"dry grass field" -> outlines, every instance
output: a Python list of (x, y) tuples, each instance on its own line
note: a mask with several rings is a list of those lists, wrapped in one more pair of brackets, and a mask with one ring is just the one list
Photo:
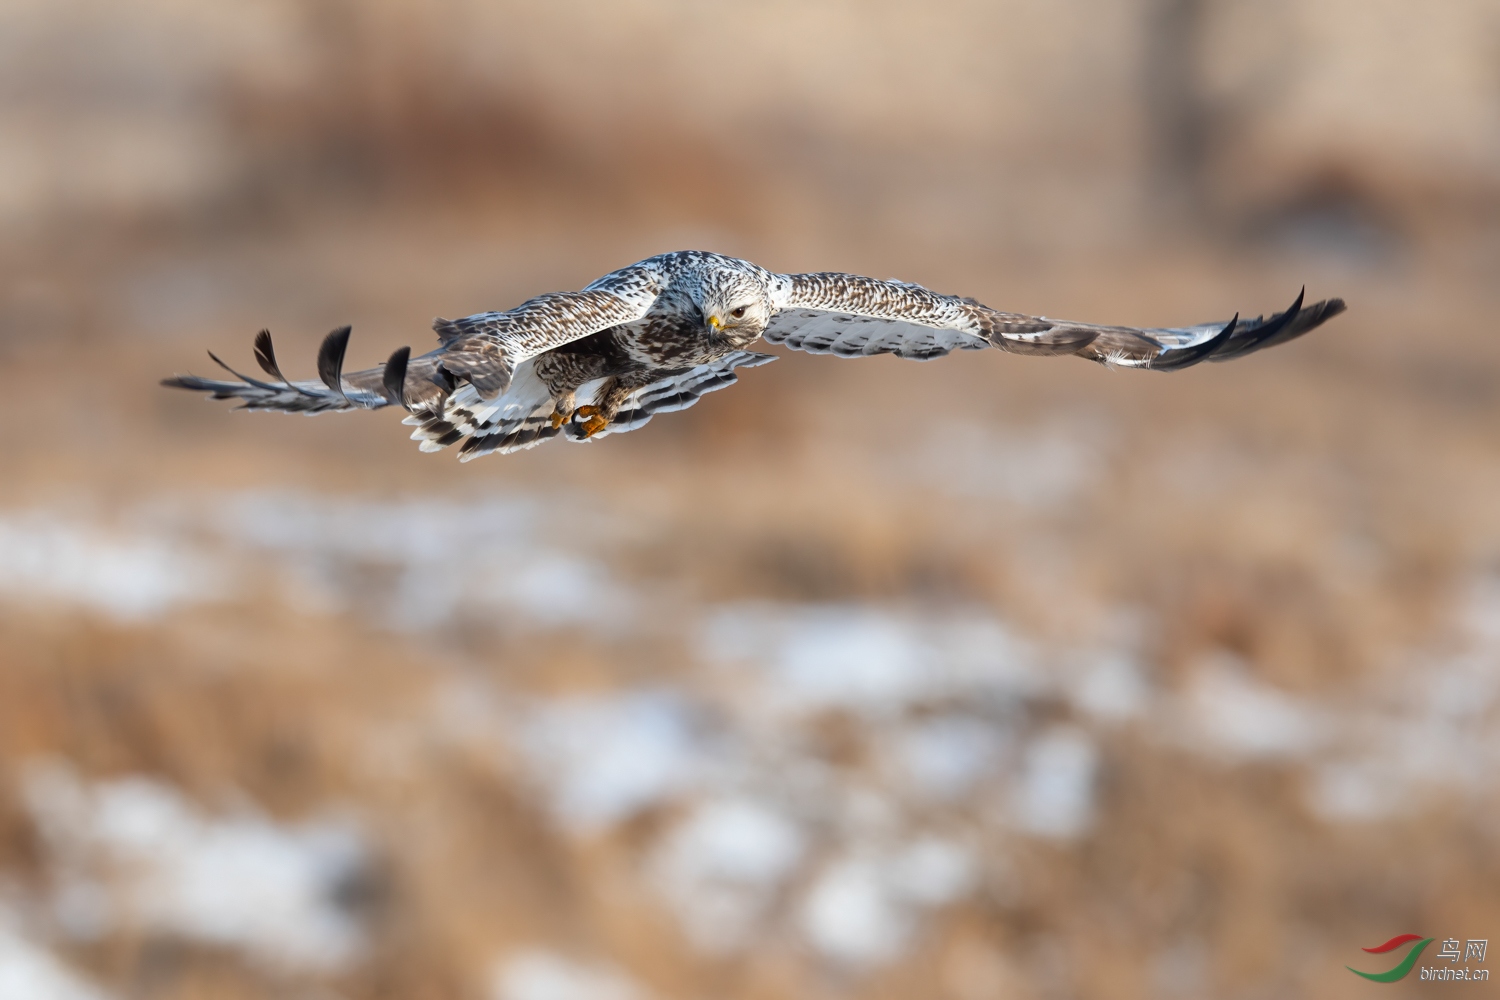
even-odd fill
[[(1166, 0), (902, 4), (491, 3), (8, 1), (0, 14), (0, 1000), (191, 998), (642, 1000), (646, 998), (1332, 998), (1484, 990), (1475, 984), (1369, 984), (1346, 971), (1390, 966), (1359, 950), (1400, 934), (1465, 941), (1500, 937), (1500, 26), (1493, 6)], [(243, 414), (156, 386), (165, 374), (248, 362), (252, 334), (269, 325), (288, 371), (304, 378), (326, 330), (350, 322), (359, 366), (427, 342), (430, 319), (505, 306), (685, 246), (735, 253), (781, 271), (836, 269), (904, 278), (1022, 312), (1145, 325), (1189, 324), (1338, 294), (1351, 310), (1304, 340), (1237, 362), (1160, 375), (985, 352), (920, 364), (791, 355), (629, 436), (476, 461), (419, 453), (389, 411), (308, 419)]]

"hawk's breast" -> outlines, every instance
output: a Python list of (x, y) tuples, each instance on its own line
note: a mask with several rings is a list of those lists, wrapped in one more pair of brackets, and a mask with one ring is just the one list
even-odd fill
[(697, 315), (688, 316), (680, 313), (665, 313), (646, 317), (636, 322), (618, 327), (615, 332), (616, 341), (633, 360), (653, 368), (686, 368), (719, 360), (733, 350), (731, 346), (720, 343), (709, 334)]

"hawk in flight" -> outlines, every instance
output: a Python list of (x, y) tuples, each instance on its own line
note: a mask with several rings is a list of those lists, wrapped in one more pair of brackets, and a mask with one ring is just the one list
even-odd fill
[(746, 261), (709, 252), (683, 251), (654, 256), (600, 278), (581, 291), (546, 293), (505, 311), (434, 322), (441, 346), (416, 358), (403, 346), (383, 366), (356, 372), (342, 371), (350, 328), (336, 329), (324, 340), (317, 359), (319, 380), (290, 381), (281, 373), (268, 331), (257, 336), (254, 354), (271, 382), (240, 374), (209, 353), (236, 381), (178, 375), (162, 384), (242, 400), (244, 408), (307, 413), (400, 406), (424, 452), (457, 444), (461, 460), (529, 448), (557, 436), (580, 442), (637, 429), (656, 413), (689, 408), (704, 394), (737, 381), (736, 369), (770, 363), (776, 356), (746, 350), (759, 339), (800, 351), (849, 357), (886, 354), (919, 361), (989, 347), (1027, 355), (1075, 354), (1110, 366), (1172, 370), (1206, 360), (1223, 361), (1296, 338), (1344, 310), (1344, 301), (1334, 298), (1304, 306), (1301, 293), (1287, 310), (1272, 316), (1175, 328), (1137, 328), (1079, 323), (998, 311), (971, 299), (939, 294), (917, 284), (838, 273), (777, 274)]

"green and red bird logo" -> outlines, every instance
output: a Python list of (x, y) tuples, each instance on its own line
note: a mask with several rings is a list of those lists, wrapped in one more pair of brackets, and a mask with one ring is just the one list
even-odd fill
[(1346, 965), (1349, 970), (1362, 977), (1376, 982), (1389, 983), (1399, 981), (1410, 973), (1423, 951), (1434, 939), (1430, 937), (1424, 938), (1417, 934), (1401, 934), (1380, 945), (1361, 949), (1370, 954), (1385, 954), (1390, 953), (1413, 941), (1418, 942), (1396, 966), (1388, 971), (1380, 973), (1363, 972)]

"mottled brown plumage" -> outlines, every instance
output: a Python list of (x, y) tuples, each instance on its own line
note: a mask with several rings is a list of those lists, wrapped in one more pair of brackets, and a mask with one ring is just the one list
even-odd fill
[(1178, 328), (1138, 328), (1077, 323), (995, 310), (972, 299), (939, 294), (915, 284), (839, 273), (778, 274), (739, 259), (695, 250), (655, 256), (600, 278), (582, 291), (547, 293), (509, 310), (435, 322), (441, 347), (415, 358), (403, 347), (382, 367), (343, 373), (348, 327), (330, 333), (318, 355), (319, 381), (288, 381), (280, 372), (268, 332), (256, 338), (256, 358), (274, 383), (232, 373), (236, 382), (177, 375), (163, 384), (241, 400), (245, 408), (308, 413), (399, 405), (425, 451), (461, 442), (461, 458), (530, 447), (557, 435), (585, 441), (638, 428), (658, 412), (687, 408), (705, 393), (736, 381), (735, 369), (763, 364), (775, 357), (745, 350), (759, 339), (806, 352), (850, 357), (887, 354), (927, 361), (953, 351), (994, 347), (1021, 355), (1074, 354), (1112, 366), (1173, 370), (1206, 360), (1225, 361), (1300, 336), (1345, 309), (1340, 298), (1303, 306), (1301, 294), (1287, 311), (1270, 316)]

